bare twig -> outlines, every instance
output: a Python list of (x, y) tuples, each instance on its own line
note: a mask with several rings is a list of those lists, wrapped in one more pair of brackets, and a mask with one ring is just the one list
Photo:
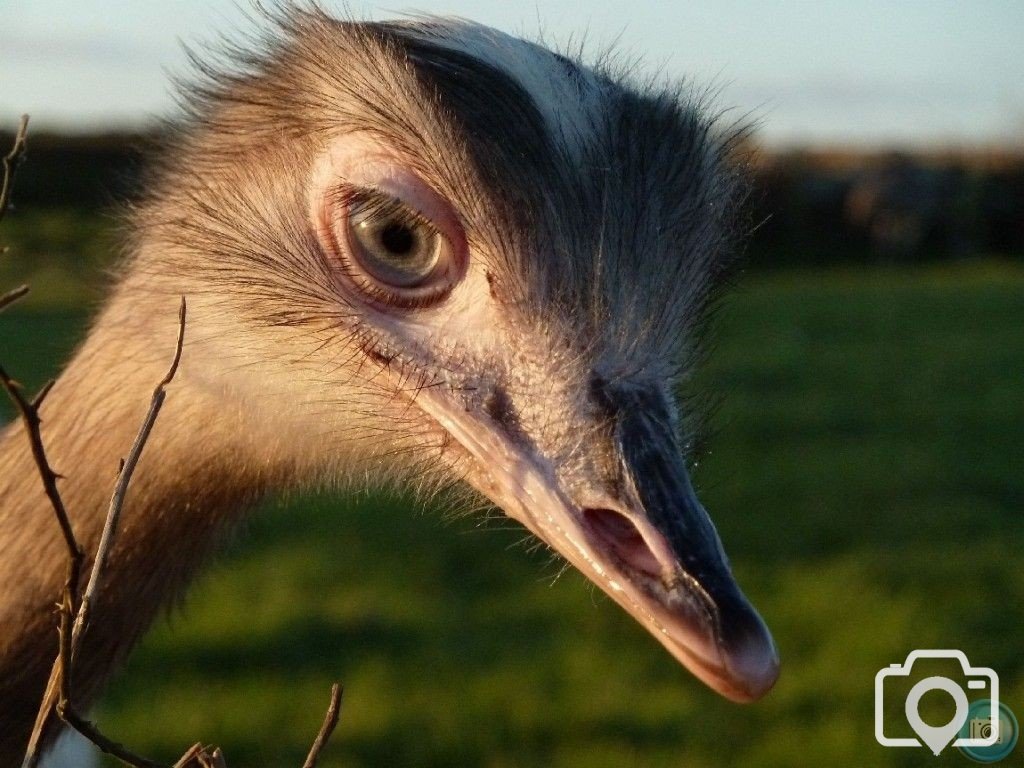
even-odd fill
[(61, 719), (69, 725), (103, 752), (134, 768), (168, 768), (165, 764), (136, 755), (117, 742), (110, 739), (101, 733), (95, 725), (77, 713), (69, 702), (62, 700), (57, 706), (56, 710)]
[[(44, 491), (50, 502), (60, 527), (68, 552), (68, 564), (60, 606), (62, 632), (66, 624), (63, 620), (65, 613), (69, 614), (75, 610), (73, 603), (77, 596), (82, 555), (57, 486), (58, 475), (49, 463), (41, 435), (41, 419), (39, 415), (39, 407), (52, 386), (52, 381), (45, 385), (32, 401), (27, 401), (21, 391), (21, 386), (0, 367), (0, 381), (20, 413), (30, 444), (33, 458), (44, 487)], [(60, 656), (55, 662), (30, 740), (23, 765), (27, 768), (34, 768), (38, 761), (40, 744), (56, 700), (56, 692), (61, 680)]]
[(166, 388), (176, 373), (182, 354), (187, 304), (182, 296), (179, 312), (177, 341), (170, 367), (153, 392), (149, 410), (125, 460), (121, 464), (97, 553), (83, 597), (78, 600), (82, 554), (56, 487), (57, 476), (47, 461), (39, 431), (38, 407), (53, 384), (49, 383), (31, 403), (24, 400), (18, 388), (0, 368), (0, 377), (21, 412), (29, 432), (35, 460), (69, 548), (68, 574), (59, 608), (59, 649), (23, 763), (23, 768), (35, 768), (39, 759), (41, 743), (54, 713), (103, 751), (136, 768), (155, 768), (162, 765), (132, 753), (116, 742), (106, 737), (74, 708), (71, 686), (73, 668), (92, 604), (101, 585), (130, 481), (166, 397)]
[(118, 743), (104, 736), (94, 725), (77, 713), (73, 705), (70, 683), (73, 677), (73, 665), (77, 658), (84, 631), (88, 624), (90, 609), (101, 586), (132, 476), (146, 445), (166, 397), (166, 389), (176, 374), (182, 354), (186, 319), (186, 302), (183, 296), (179, 308), (177, 338), (173, 357), (167, 372), (154, 389), (148, 412), (130, 449), (127, 458), (122, 461), (108, 509), (103, 531), (89, 579), (75, 616), (72, 629), (69, 633), (70, 614), (62, 613), (61, 646), (60, 658), (62, 667), (60, 693), (57, 709), (58, 715), (101, 750), (136, 768), (159, 768), (161, 764), (133, 754)]
[[(79, 591), (83, 554), (57, 486), (60, 476), (50, 465), (42, 438), (40, 407), (55, 382), (49, 381), (31, 401), (24, 397), (21, 386), (0, 366), (0, 382), (17, 408), (25, 427), (34, 461), (43, 484), (44, 491), (56, 516), (68, 554), (67, 571), (59, 605), (58, 649), (21, 768), (37, 768), (41, 755), (41, 748), (55, 715), (102, 751), (135, 768), (167, 768), (163, 764), (138, 756), (105, 735), (74, 708), (72, 686), (73, 670), (84, 633), (89, 623), (91, 607), (101, 588), (130, 482), (166, 398), (166, 389), (176, 374), (182, 355), (186, 316), (186, 302), (183, 296), (179, 309), (177, 342), (169, 369), (153, 391), (148, 412), (126, 458), (121, 462), (93, 566), (83, 595)], [(3, 182), (0, 191), (0, 220), (9, 206), (14, 173), (25, 152), (28, 116), (23, 115), (12, 148), (3, 158)], [(338, 724), (343, 690), (337, 682), (332, 686), (330, 703), (320, 730), (310, 749), (303, 768), (314, 768)], [(222, 751), (196, 743), (172, 768), (226, 768)], [(0, 311), (26, 295), (30, 289), (25, 284), (0, 296)]]
[[(337, 725), (339, 719), (343, 693), (343, 687), (336, 683), (332, 685), (330, 701), (323, 723), (317, 736), (304, 763), (302, 768), (315, 768), (321, 753), (329, 741)], [(192, 746), (172, 768), (227, 768), (222, 752), (218, 749), (198, 744)]]
[(166, 387), (173, 380), (180, 362), (183, 347), (186, 316), (186, 301), (182, 296), (179, 308), (178, 332), (174, 355), (168, 371), (153, 391), (149, 409), (126, 459), (122, 462), (110, 502), (104, 527), (92, 570), (74, 622), (71, 639), (72, 662), (76, 655), (81, 635), (88, 622), (90, 609), (99, 589), (114, 541), (128, 488), (135, 470), (166, 397)]
[(21, 391), (21, 385), (10, 377), (4, 369), (0, 366), (0, 381), (18, 410), (26, 429), (31, 446), (32, 455), (41, 477), (46, 495), (58, 520), (71, 561), (81, 560), (81, 551), (77, 544), (68, 516), (56, 484), (60, 476), (52, 469), (48, 461), (41, 436), (41, 419), (39, 415), (39, 408), (54, 384), (52, 380), (45, 385), (31, 401), (26, 400)]
[[(68, 553), (68, 562), (61, 607), (74, 610), (73, 606), (66, 605), (78, 595), (78, 585), (82, 554), (76, 540), (56, 483), (59, 477), (49, 464), (41, 434), (41, 420), (39, 409), (54, 382), (48, 382), (30, 402), (24, 398), (21, 386), (0, 367), (0, 382), (10, 397), (22, 419), (30, 444), (33, 459), (42, 480), (44, 491), (57, 518)], [(5, 215), (9, 206), (15, 170), (25, 151), (28, 121), (28, 116), (23, 114), (12, 148), (2, 159), (3, 177), (0, 189), (0, 221)], [(26, 765), (34, 766), (38, 759), (38, 743), (50, 709), (50, 691), (56, 689), (57, 667), (55, 663), (26, 755)], [(23, 285), (0, 296), (0, 311), (28, 293), (28, 286)], [(0, 253), (7, 253), (5, 247)]]
[[(42, 419), (39, 414), (39, 408), (52, 387), (53, 381), (48, 382), (31, 401), (25, 399), (19, 383), (15, 381), (0, 366), (0, 381), (13, 402), (21, 417), (30, 443), (32, 456), (43, 484), (44, 490), (59, 524), (68, 554), (66, 576), (60, 604), (61, 632), (67, 631), (64, 616), (75, 612), (83, 552), (77, 543), (71, 523), (57, 487), (58, 474), (52, 468), (47, 457), (41, 434)], [(56, 693), (61, 680), (61, 656), (55, 662), (30, 740), (24, 764), (28, 768), (33, 768), (38, 761), (39, 745), (57, 697)]]
[(343, 689), (338, 683), (332, 685), (330, 703), (324, 721), (302, 768), (315, 768), (321, 752), (328, 742), (339, 720)]
[(4, 157), (2, 161), (3, 169), (3, 182), (0, 188), (0, 220), (5, 215), (9, 204), (11, 191), (13, 186), (13, 179), (16, 168), (23, 156), (26, 148), (26, 141), (29, 118), (27, 114), (21, 116), (18, 130), (16, 134), (14, 143), (10, 151)]
[[(31, 402), (25, 400), (18, 385), (0, 368), (0, 377), (23, 416), (33, 448), (33, 455), (69, 549), (68, 575), (60, 602), (59, 649), (22, 768), (36, 768), (44, 735), (53, 713), (102, 751), (135, 768), (166, 768), (163, 764), (135, 754), (105, 735), (76, 710), (72, 691), (73, 669), (90, 616), (90, 608), (102, 588), (105, 572), (114, 543), (129, 484), (166, 398), (166, 389), (176, 374), (182, 355), (186, 317), (186, 304), (183, 296), (179, 309), (178, 332), (174, 354), (168, 371), (153, 391), (149, 409), (126, 458), (122, 461), (88, 583), (80, 600), (78, 587), (82, 555), (56, 485), (59, 476), (49, 465), (39, 430), (40, 420), (38, 409), (53, 383), (47, 384)], [(305, 761), (304, 768), (315, 768), (321, 752), (328, 742), (339, 720), (342, 688), (334, 683), (324, 721)], [(174, 768), (226, 768), (222, 752), (196, 744), (176, 763)]]
[(226, 768), (226, 766), (223, 755), (220, 749), (200, 744), (196, 744), (175, 764), (173, 768)]
[(0, 311), (21, 298), (29, 292), (29, 288), (27, 285), (23, 285), (0, 296)]
[[(23, 115), (12, 147), (8, 153), (3, 159), (3, 181), (0, 190), (0, 221), (4, 218), (9, 204), (15, 169), (25, 153), (28, 121), (28, 115)], [(0, 295), (0, 311), (20, 299), (30, 291), (26, 284)], [(0, 248), (0, 255), (6, 252), (6, 248)]]
[[(97, 727), (78, 712), (73, 703), (72, 678), (83, 635), (88, 626), (91, 607), (101, 588), (110, 554), (113, 548), (128, 488), (166, 397), (166, 389), (176, 374), (182, 356), (186, 316), (186, 302), (183, 295), (179, 308), (177, 341), (169, 369), (153, 391), (148, 412), (125, 459), (121, 462), (88, 584), (81, 596), (79, 588), (83, 556), (57, 485), (60, 476), (50, 465), (42, 438), (40, 407), (55, 382), (49, 381), (31, 401), (26, 399), (19, 384), (0, 366), (0, 382), (20, 414), (31, 446), (31, 452), (47, 497), (57, 519), (68, 554), (67, 572), (59, 606), (59, 647), (23, 761), (22, 768), (36, 768), (41, 756), (41, 747), (55, 715), (102, 751), (135, 768), (166, 768), (162, 764), (137, 755), (103, 734)], [(9, 205), (15, 169), (25, 153), (28, 119), (26, 114), (21, 120), (12, 148), (3, 158), (3, 181), (0, 190), (0, 220), (5, 215)], [(314, 768), (339, 719), (342, 689), (334, 683), (325, 719), (305, 761), (304, 768)], [(226, 768), (222, 751), (196, 743), (173, 768)], [(0, 311), (28, 293), (28, 286), (23, 285), (0, 296)]]

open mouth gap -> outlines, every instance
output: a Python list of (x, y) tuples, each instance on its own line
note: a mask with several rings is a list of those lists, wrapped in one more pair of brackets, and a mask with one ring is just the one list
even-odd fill
[(598, 541), (619, 560), (632, 569), (656, 579), (661, 577), (664, 568), (635, 524), (625, 514), (606, 508), (585, 508), (581, 511), (583, 522)]

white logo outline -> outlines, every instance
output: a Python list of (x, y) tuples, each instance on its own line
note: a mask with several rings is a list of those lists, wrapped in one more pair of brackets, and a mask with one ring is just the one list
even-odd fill
[[(907, 737), (887, 737), (884, 732), (883, 712), (884, 682), (887, 677), (910, 676), (913, 665), (918, 659), (926, 658), (958, 660), (966, 677), (983, 677), (988, 679), (990, 687), (989, 699), (990, 703), (990, 722), (992, 726), (988, 737), (979, 738), (961, 737), (951, 742), (952, 747), (985, 747), (994, 745), (998, 741), (1000, 728), (999, 709), (999, 681), (998, 676), (993, 669), (984, 667), (972, 667), (964, 652), (956, 649), (925, 649), (911, 651), (903, 664), (892, 664), (879, 670), (875, 677), (875, 738), (878, 743), (887, 747), (919, 747), (924, 745), (919, 738)], [(955, 726), (957, 733), (967, 719), (959, 723)], [(936, 755), (951, 744), (948, 743), (937, 751), (932, 750)]]

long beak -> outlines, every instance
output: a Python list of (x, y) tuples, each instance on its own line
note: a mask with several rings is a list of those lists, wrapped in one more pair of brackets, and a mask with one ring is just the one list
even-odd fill
[(697, 677), (725, 697), (742, 702), (757, 700), (771, 689), (778, 675), (778, 655), (768, 629), (737, 586), (715, 528), (696, 497), (685, 468), (665, 397), (650, 391), (602, 386), (595, 398), (613, 419), (615, 448), (621, 466), (616, 495), (575, 493), (580, 498), (571, 499), (557, 480), (555, 471), (492, 421), (457, 406), (440, 392), (423, 391), (416, 402), (448, 431), (474, 460), (468, 480), (491, 500), (558, 551), (630, 613)]
[(716, 529), (696, 495), (686, 469), (666, 397), (654, 390), (604, 385), (596, 396), (615, 421), (614, 437), (621, 464), (624, 503), (618, 508), (623, 524), (604, 511), (582, 511), (603, 538), (607, 548), (619, 555), (624, 570), (643, 574), (660, 579), (662, 588), (650, 590), (655, 605), (650, 609), (666, 630), (659, 638), (670, 651), (707, 684), (729, 698), (743, 702), (758, 699), (771, 688), (778, 676), (779, 658), (770, 632), (737, 585)]

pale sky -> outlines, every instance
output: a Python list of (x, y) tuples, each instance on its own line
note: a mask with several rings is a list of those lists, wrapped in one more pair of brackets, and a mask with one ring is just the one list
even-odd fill
[[(594, 51), (616, 40), (618, 51), (643, 60), (645, 68), (719, 87), (721, 104), (761, 118), (760, 136), (769, 143), (941, 144), (962, 147), (986, 143), (1024, 144), (1024, 7), (1022, 0), (819, 0), (815, 2), (736, 0), (693, 2), (645, 0), (617, 3), (582, 0), (511, 2), (507, 0), (417, 0), (386, 5), (355, 0), (348, 5), (355, 15), (382, 18), (410, 9), (469, 17), (513, 33), (562, 41), (585, 34)], [(21, 112), (31, 112), (36, 127), (87, 129), (141, 125), (156, 115), (174, 114), (167, 73), (184, 71), (180, 41), (196, 43), (245, 26), (236, 0), (0, 0), (0, 118), (8, 128)]]

